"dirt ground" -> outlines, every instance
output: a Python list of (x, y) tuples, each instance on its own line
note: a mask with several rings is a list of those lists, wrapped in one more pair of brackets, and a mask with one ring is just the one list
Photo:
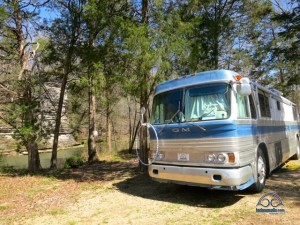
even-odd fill
[[(282, 168), (274, 172), (272, 176), (267, 181), (264, 193), (254, 194), (247, 191), (237, 192), (206, 190), (202, 188), (183, 186), (172, 184), (163, 184), (152, 181), (148, 176), (137, 171), (137, 163), (135, 159), (121, 156), (111, 161), (102, 161), (75, 169), (63, 170), (54, 172), (44, 171), (35, 175), (30, 175), (22, 171), (8, 171), (0, 173), (0, 224), (64, 224), (68, 225), (83, 224), (194, 224), (286, 224), (294, 225), (300, 224), (300, 161), (291, 161)], [(256, 213), (256, 205), (262, 195), (272, 191), (279, 195), (284, 204), (285, 214)]]

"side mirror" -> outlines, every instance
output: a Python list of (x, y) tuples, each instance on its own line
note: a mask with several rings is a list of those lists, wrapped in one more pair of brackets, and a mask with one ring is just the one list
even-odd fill
[(249, 78), (243, 78), (239, 81), (241, 82), (237, 85), (237, 91), (239, 95), (243, 96), (247, 96), (251, 94), (251, 87)]

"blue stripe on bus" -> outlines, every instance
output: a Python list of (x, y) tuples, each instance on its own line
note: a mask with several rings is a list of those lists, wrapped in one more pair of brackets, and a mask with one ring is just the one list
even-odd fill
[[(201, 123), (191, 123), (171, 124), (155, 126), (159, 139), (182, 139), (205, 138), (218, 138), (235, 137), (257, 135), (262, 135), (295, 130), (300, 130), (300, 125), (293, 125), (271, 126), (258, 126), (250, 124), (237, 124), (231, 121), (232, 122), (225, 121), (221, 123), (219, 121), (216, 123), (209, 123), (205, 122)], [(150, 135), (151, 139), (156, 138), (152, 129), (150, 129)], [(204, 132), (202, 128), (206, 129)]]

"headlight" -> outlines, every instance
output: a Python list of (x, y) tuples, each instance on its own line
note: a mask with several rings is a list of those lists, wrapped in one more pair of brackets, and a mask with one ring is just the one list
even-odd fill
[(225, 162), (226, 158), (227, 157), (223, 154), (219, 154), (217, 158), (218, 161), (221, 162)]
[(157, 156), (158, 161), (159, 160), (163, 160), (165, 158), (165, 154), (163, 152), (159, 152)]
[(209, 162), (213, 162), (215, 159), (216, 158), (214, 154), (210, 154), (207, 156), (207, 159)]
[(205, 156), (205, 161), (209, 163), (219, 164), (223, 164), (227, 163), (234, 164), (236, 163), (236, 153), (218, 152), (207, 152)]

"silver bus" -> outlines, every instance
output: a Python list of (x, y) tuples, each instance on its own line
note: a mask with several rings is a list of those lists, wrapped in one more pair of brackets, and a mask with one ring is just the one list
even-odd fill
[(256, 192), (262, 191), (269, 174), (275, 169), (291, 158), (300, 158), (299, 134), (300, 130), (299, 116), (296, 105), (287, 99), (278, 91), (268, 89), (232, 71), (226, 70), (215, 70), (188, 75), (158, 84), (155, 91), (150, 122), (141, 124), (149, 128), (150, 140), (149, 163), (148, 169), (150, 177), (157, 181), (204, 187), (213, 189), (240, 190), (249, 188)]

